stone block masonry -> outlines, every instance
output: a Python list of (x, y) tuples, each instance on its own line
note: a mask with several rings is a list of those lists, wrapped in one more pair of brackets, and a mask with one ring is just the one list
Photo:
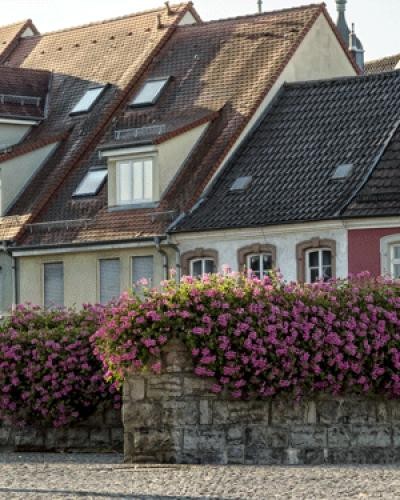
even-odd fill
[(216, 395), (210, 392), (213, 380), (201, 379), (194, 375), (191, 369), (190, 356), (185, 346), (173, 340), (163, 354), (163, 372), (159, 375), (149, 373), (129, 377), (124, 386), (123, 416), (125, 461), (129, 463), (144, 462), (152, 463), (301, 465), (306, 464), (385, 464), (400, 463), (400, 401), (390, 401), (377, 398), (353, 397), (337, 398), (322, 396), (316, 399), (294, 403), (291, 399), (277, 398), (261, 401), (242, 401), (234, 400), (225, 395)]
[(121, 452), (123, 447), (123, 431), (121, 419), (121, 412), (108, 407), (100, 407), (93, 415), (86, 420), (65, 428), (49, 428), (27, 427), (20, 430), (0, 423), (0, 451), (35, 452)]

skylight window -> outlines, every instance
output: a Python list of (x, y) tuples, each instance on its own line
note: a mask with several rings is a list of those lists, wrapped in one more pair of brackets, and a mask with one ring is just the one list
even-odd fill
[(106, 87), (103, 86), (93, 88), (89, 88), (86, 92), (77, 103), (72, 110), (70, 114), (75, 114), (84, 113), (90, 111)]
[(250, 184), (252, 180), (252, 176), (244, 176), (236, 179), (232, 185), (230, 189), (230, 191), (242, 191), (246, 189)]
[(90, 169), (78, 186), (74, 193), (73, 192), (73, 197), (92, 196), (96, 195), (99, 192), (105, 181), (107, 176), (107, 169), (103, 167), (99, 168), (94, 168)]
[(344, 179), (350, 176), (353, 170), (353, 164), (340, 164), (336, 169), (331, 179), (338, 180)]
[(165, 87), (169, 79), (170, 78), (160, 78), (146, 81), (143, 86), (138, 93), (131, 102), (131, 106), (142, 106), (153, 105), (158, 99), (161, 93)]

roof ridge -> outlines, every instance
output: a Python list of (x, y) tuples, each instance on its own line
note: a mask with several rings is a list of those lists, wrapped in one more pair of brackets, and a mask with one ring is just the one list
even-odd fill
[(395, 58), (400, 58), (400, 53), (397, 53), (390, 56), (386, 56), (379, 58), (370, 60), (365, 63), (366, 65), (369, 64), (386, 60), (389, 60)]
[[(166, 10), (165, 6), (160, 7), (137, 12), (132, 13), (107, 19), (70, 27), (57, 30), (49, 31), (35, 36), (41, 37), (48, 36), (55, 34), (78, 30), (106, 24), (116, 22), (127, 19), (137, 17), (154, 13)], [(176, 9), (191, 6), (193, 2), (189, 1), (187, 2), (182, 2), (169, 6), (173, 9)]]
[(360, 80), (371, 79), (381, 79), (386, 78), (392, 76), (400, 76), (400, 69), (383, 72), (375, 73), (358, 75), (337, 77), (324, 79), (310, 80), (286, 83), (284, 85), (285, 88), (308, 87), (312, 87), (323, 83), (330, 84), (345, 82), (352, 80), (356, 81)]
[(249, 14), (245, 15), (222, 18), (206, 21), (202, 21), (201, 26), (200, 24), (188, 25), (181, 26), (178, 28), (182, 29), (202, 26), (203, 25), (207, 25), (220, 23), (232, 21), (237, 21), (254, 18), (259, 18), (266, 17), (283, 13), (283, 14), (294, 11), (304, 10), (321, 8), (326, 4), (322, 3), (316, 3), (300, 6), (287, 8), (283, 9), (279, 9), (271, 11), (267, 11), (260, 13)]
[(26, 19), (24, 20), (23, 20), (8, 24), (4, 25), (0, 25), (0, 30), (7, 28), (8, 28), (19, 25), (24, 25), (31, 22), (32, 24), (32, 19)]

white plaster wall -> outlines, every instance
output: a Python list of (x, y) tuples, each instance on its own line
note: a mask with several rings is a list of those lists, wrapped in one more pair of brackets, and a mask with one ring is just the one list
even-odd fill
[(336, 241), (337, 247), (337, 277), (348, 277), (348, 245), (347, 230), (339, 223), (327, 223), (288, 225), (242, 230), (233, 230), (180, 234), (174, 235), (173, 241), (180, 245), (181, 253), (198, 248), (214, 249), (218, 252), (219, 268), (221, 272), (223, 265), (227, 265), (234, 271), (238, 271), (238, 257), (237, 253), (240, 248), (257, 243), (275, 245), (277, 250), (277, 266), (288, 281), (297, 280), (296, 244), (318, 237), (322, 239), (332, 239)]
[(59, 143), (54, 143), (26, 154), (1, 163), (0, 167), (1, 199), (0, 201), (1, 215), (5, 214), (7, 210), (43, 163), (54, 151)]
[(18, 124), (0, 123), (0, 147), (2, 148), (11, 146), (19, 143), (23, 138), (27, 134), (31, 128), (31, 125)]

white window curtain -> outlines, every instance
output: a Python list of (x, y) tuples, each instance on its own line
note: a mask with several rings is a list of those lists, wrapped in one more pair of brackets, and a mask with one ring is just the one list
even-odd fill
[(120, 283), (120, 259), (101, 259), (99, 262), (100, 296), (100, 304), (106, 304), (112, 300), (117, 299), (120, 295), (121, 290)]
[(122, 161), (117, 163), (117, 201), (119, 205), (145, 202), (149, 202), (153, 200), (153, 160), (150, 158), (127, 161)]
[(44, 306), (47, 308), (60, 306), (64, 306), (64, 266), (62, 262), (57, 263), (48, 263), (44, 264)]

